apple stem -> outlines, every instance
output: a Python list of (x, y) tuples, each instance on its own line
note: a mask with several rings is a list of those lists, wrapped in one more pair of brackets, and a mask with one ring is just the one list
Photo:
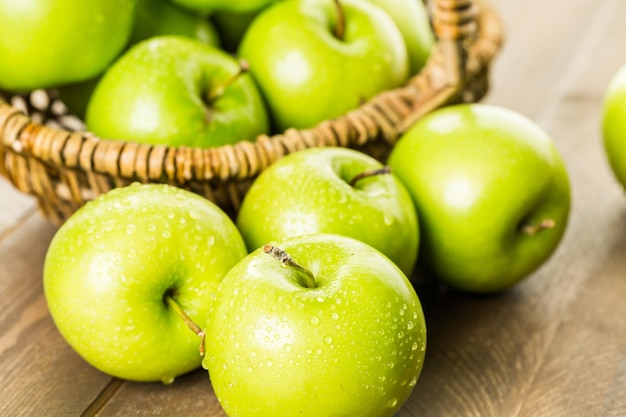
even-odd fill
[(305, 287), (308, 288), (316, 288), (315, 278), (312, 272), (306, 268), (302, 266), (293, 260), (289, 254), (283, 250), (277, 247), (270, 245), (263, 245), (263, 251), (271, 255), (276, 259), (283, 263), (283, 265), (293, 268), (300, 272), (304, 275), (304, 281), (299, 282)]
[(334, 34), (337, 39), (343, 40), (345, 31), (345, 15), (340, 0), (334, 0), (337, 12), (337, 22)]
[(201, 341), (200, 342), (199, 351), (201, 356), (204, 356), (205, 352), (205, 343), (206, 333), (187, 315), (172, 295), (168, 293), (165, 297), (165, 301), (168, 306), (174, 310), (182, 319), (186, 323), (190, 330), (200, 337)]
[(384, 166), (383, 168), (366, 171), (359, 174), (352, 178), (350, 182), (349, 183), (350, 186), (354, 187), (359, 180), (369, 177), (378, 175), (382, 175), (391, 173), (391, 168), (388, 166)]
[(529, 236), (533, 236), (542, 231), (555, 227), (556, 223), (553, 219), (544, 219), (538, 224), (527, 224), (522, 227), (522, 231)]
[(207, 97), (207, 102), (212, 103), (222, 95), (226, 89), (234, 83), (239, 77), (248, 72), (249, 68), (249, 63), (245, 60), (241, 59), (238, 61), (239, 65), (238, 71), (231, 76), (223, 82), (215, 86), (212, 90), (208, 92)]

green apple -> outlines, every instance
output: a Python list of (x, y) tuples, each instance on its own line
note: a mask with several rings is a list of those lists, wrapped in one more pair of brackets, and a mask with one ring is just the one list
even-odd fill
[(514, 285), (539, 267), (556, 249), (566, 228), (570, 206), (570, 186), (565, 166), (557, 149), (546, 133), (530, 120), (512, 111), (498, 106), (478, 104), (462, 104), (437, 110), (416, 123), (399, 140), (390, 155), (388, 163), (410, 191), (419, 214), (421, 239), (418, 264), (451, 287), (472, 292), (497, 292)]
[(83, 206), (62, 225), (53, 238), (45, 258), (43, 278), (45, 295), (51, 315), (59, 331), (71, 347), (91, 365), (108, 374), (127, 380), (171, 382), (177, 376), (199, 367), (202, 359), (199, 350), (201, 339), (190, 330), (189, 322), (205, 324), (211, 298), (215, 295), (218, 283), (234, 265), (246, 255), (245, 245), (233, 222), (215, 205), (199, 195), (167, 185), (156, 184), (146, 185), (133, 184), (127, 187), (114, 189)]
[(626, 64), (615, 73), (606, 90), (603, 104), (602, 115), (602, 128), (604, 149), (611, 168), (616, 178), (622, 187), (626, 187)]
[(167, 35), (181, 35), (196, 39), (203, 43), (219, 47), (220, 43), (217, 31), (207, 17), (178, 7), (169, 0), (138, 0), (136, 16), (136, 20), (131, 38), (131, 43), (136, 43), (154, 36)]
[(370, 246), (353, 239), (337, 235), (316, 234), (298, 237), (256, 250), (235, 266), (218, 286), (218, 293), (208, 315), (206, 356), (202, 364), (208, 371), (216, 396), (229, 416), (331, 417), (340, 416), (381, 417), (392, 416), (405, 402), (413, 390), (421, 372), (426, 346), (426, 327), (419, 299), (405, 275), (388, 259)]
[(394, 261), (407, 276), (411, 275), (416, 262), (419, 239), (417, 216), (410, 196), (402, 183), (393, 175), (383, 169), (383, 165), (372, 157), (352, 149), (331, 147), (327, 148), (311, 148), (285, 156), (263, 171), (250, 188), (243, 200), (236, 221), (238, 227), (250, 251), (255, 249), (270, 241), (279, 241), (299, 235), (317, 233), (332, 233), (348, 236), (362, 241), (374, 247)]
[(32, 0), (28, 1), (0, 0), (0, 84), (0, 88), (16, 91), (22, 91), (53, 87), (63, 84), (81, 81), (93, 78), (104, 71), (107, 67), (121, 52), (128, 42), (134, 22), (136, 0)]
[(410, 64), (410, 75), (417, 74), (425, 64), (435, 43), (435, 38), (431, 27), (427, 10), (423, 0), (366, 0), (371, 3), (375, 4), (384, 9), (395, 22), (402, 35), (407, 47), (407, 51)]
[(234, 143), (241, 140), (251, 140), (268, 130), (268, 118), (262, 98), (250, 74), (245, 73), (237, 60), (225, 52), (187, 37), (170, 35), (153, 37), (137, 44), (116, 61), (107, 71), (98, 84), (88, 104), (86, 116), (87, 128), (98, 136), (113, 139), (122, 139), (144, 143), (183, 146), (210, 147)]
[(338, 3), (331, 0), (296, 0), (276, 3), (263, 11), (252, 23), (243, 37), (238, 55), (249, 62), (251, 72), (265, 97), (275, 128), (280, 131), (290, 127), (308, 128), (323, 120), (334, 118), (356, 108), (364, 101), (382, 91), (400, 86), (407, 80), (409, 68), (406, 45), (398, 28), (391, 18), (379, 7), (360, 0), (344, 0)]
[(175, 4), (200, 13), (209, 14), (219, 11), (226, 11), (240, 13), (245, 13), (254, 12), (262, 9), (272, 3), (280, 0), (238, 0), (234, 1), (228, 0), (170, 0)]
[[(133, 45), (141, 41), (155, 36), (166, 35), (177, 35), (186, 36), (206, 44), (219, 47), (220, 43), (216, 29), (207, 18), (176, 7), (167, 0), (138, 0), (136, 14), (136, 18), (129, 44)], [(86, 109), (92, 94), (101, 78), (100, 76), (84, 81), (58, 86), (57, 90), (62, 101), (78, 118), (85, 119)]]

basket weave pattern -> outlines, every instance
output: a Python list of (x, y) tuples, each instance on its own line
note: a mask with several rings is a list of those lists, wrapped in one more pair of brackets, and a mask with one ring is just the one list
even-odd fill
[(383, 162), (401, 134), (421, 116), (441, 106), (459, 102), (477, 102), (488, 92), (489, 65), (501, 47), (503, 28), (497, 13), (483, 0), (434, 0), (429, 9), (437, 43), (425, 67), (402, 87), (383, 92), (342, 117), (325, 121), (312, 128), (303, 130), (289, 129), (277, 135), (261, 135), (253, 142), (245, 142), (208, 149), (181, 147), (156, 146), (99, 138), (81, 129), (81, 125), (67, 115), (64, 107), (54, 96), (54, 92), (34, 92), (21, 96), (0, 93), (0, 171), (18, 190), (36, 197), (42, 213), (55, 224), (60, 224), (85, 203), (113, 188), (127, 185), (132, 182), (163, 182), (193, 191), (216, 203), (228, 213), (234, 215), (254, 178), (268, 166), (284, 155), (310, 147), (337, 146), (359, 149)]

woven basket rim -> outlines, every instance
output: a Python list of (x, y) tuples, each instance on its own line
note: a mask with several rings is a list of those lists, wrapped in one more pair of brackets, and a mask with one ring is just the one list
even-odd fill
[[(64, 173), (63, 187), (76, 207), (67, 210), (71, 211), (108, 189), (130, 182), (166, 182), (185, 187), (190, 183), (209, 183), (199, 191), (212, 200), (219, 200), (208, 187), (220, 187), (222, 183), (249, 182), (270, 164), (287, 154), (310, 147), (331, 146), (362, 148), (376, 142), (390, 148), (409, 126), (425, 114), (448, 103), (478, 101), (486, 94), (488, 87), (488, 70), (503, 42), (503, 24), (495, 10), (486, 0), (434, 0), (430, 12), (436, 39), (435, 46), (422, 70), (410, 78), (405, 85), (378, 94), (357, 108), (337, 118), (324, 121), (309, 129), (288, 129), (281, 133), (259, 135), (256, 139), (212, 148), (171, 147), (164, 145), (150, 145), (115, 139), (100, 138), (87, 131), (76, 132), (61, 128), (50, 127), (36, 121), (0, 97), (0, 132), (2, 143), (0, 155), (23, 158), (26, 162), (19, 162), (20, 173), (14, 172), (15, 160), (0, 167), (0, 173), (7, 178), (20, 190), (38, 197), (40, 204), (53, 207), (43, 211), (50, 217), (63, 220), (68, 213), (52, 214), (54, 206), (60, 204), (65, 197), (55, 190), (51, 180), (34, 177), (33, 168), (46, 171), (45, 176), (58, 175), (58, 171), (70, 171), (88, 176), (95, 174), (107, 176), (110, 180), (88, 178), (88, 187), (96, 190), (91, 194)], [(234, 190), (238, 185), (230, 184), (225, 199), (236, 205), (246, 188)], [(474, 89), (474, 84), (483, 84)]]

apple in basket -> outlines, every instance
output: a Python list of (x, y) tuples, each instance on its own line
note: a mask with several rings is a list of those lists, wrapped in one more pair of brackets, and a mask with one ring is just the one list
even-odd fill
[(235, 143), (241, 140), (251, 140), (268, 130), (268, 118), (262, 98), (253, 80), (243, 64), (222, 50), (187, 37), (170, 35), (153, 37), (134, 45), (108, 69), (98, 84), (88, 104), (86, 116), (87, 129), (100, 137), (174, 146), (186, 146), (209, 147)]
[(410, 75), (417, 74), (426, 62), (435, 43), (435, 38), (430, 25), (428, 13), (425, 5), (423, 1), (408, 0), (368, 0), (370, 3), (375, 4), (384, 9), (394, 21), (401, 33), (406, 44), (410, 68)]
[(233, 416), (330, 417), (341, 416), (382, 417), (394, 415), (413, 391), (423, 365), (426, 343), (426, 327), (420, 301), (406, 276), (386, 257), (372, 247), (354, 239), (337, 235), (317, 234), (297, 237), (255, 250), (232, 269), (219, 285), (217, 295), (208, 315), (206, 356), (202, 364), (208, 371), (216, 396), (227, 414)]
[(201, 363), (202, 329), (196, 323), (204, 325), (211, 300), (219, 282), (234, 265), (246, 255), (245, 245), (233, 222), (215, 205), (206, 199), (189, 191), (162, 184), (134, 185), (115, 189), (84, 205), (62, 225), (53, 238), (45, 258), (43, 278), (44, 290), (50, 313), (61, 334), (80, 356), (96, 368), (108, 374), (127, 380), (172, 382), (175, 377), (199, 367)]
[(241, 12), (217, 11), (211, 14), (210, 18), (214, 25), (219, 35), (222, 49), (234, 54), (235, 54), (246, 31), (252, 22), (260, 12), (261, 11), (247, 12), (245, 13)]
[[(190, 12), (177, 7), (166, 0), (138, 0), (136, 10), (135, 21), (129, 44), (133, 45), (151, 37), (161, 35), (179, 35), (188, 37), (213, 46), (219, 46), (220, 42), (217, 32), (208, 18)], [(84, 120), (88, 102), (101, 77), (101, 74), (96, 77), (82, 82), (60, 85), (56, 89), (61, 99), (74, 115)]]
[(365, 1), (349, 0), (281, 1), (262, 11), (254, 20), (243, 37), (239, 50), (239, 56), (249, 62), (250, 70), (267, 102), (274, 129), (282, 131), (289, 127), (306, 128), (321, 122), (344, 114), (379, 92), (402, 85), (407, 80), (409, 68), (406, 45), (397, 26), (384, 10)]
[(485, 104), (463, 104), (440, 109), (418, 121), (401, 137), (391, 153), (388, 163), (410, 192), (418, 212), (421, 237), (418, 265), (452, 287), (471, 292), (494, 292), (508, 288), (530, 274), (550, 256), (558, 245), (565, 231), (570, 207), (570, 186), (565, 166), (557, 149), (546, 133), (528, 119), (508, 109)]
[(0, 0), (0, 88), (15, 91), (26, 91), (86, 80), (94, 77), (103, 72), (110, 63), (114, 60), (127, 44), (133, 27), (136, 0), (32, 0), (26, 1)]
[(209, 18), (177, 6), (169, 0), (138, 0), (136, 15), (136, 19), (130, 42), (133, 44), (145, 39), (155, 36), (164, 35), (180, 35), (199, 40), (200, 42), (218, 47), (220, 44), (218, 33)]
[(202, 13), (211, 15), (215, 12), (224, 11), (235, 13), (246, 13), (255, 12), (260, 10), (272, 3), (281, 0), (239, 0), (235, 1), (231, 0), (170, 0), (175, 4)]
[(236, 221), (238, 227), (250, 251), (272, 241), (280, 241), (293, 236), (316, 233), (332, 233), (348, 236), (362, 241), (376, 248), (395, 262), (406, 275), (410, 276), (415, 265), (419, 240), (417, 216), (409, 194), (402, 183), (379, 162), (366, 154), (351, 149), (330, 147), (308, 149), (285, 156), (264, 170), (254, 182), (243, 199)]
[(615, 73), (605, 92), (602, 115), (603, 144), (608, 161), (616, 179), (622, 187), (626, 187), (626, 64)]

